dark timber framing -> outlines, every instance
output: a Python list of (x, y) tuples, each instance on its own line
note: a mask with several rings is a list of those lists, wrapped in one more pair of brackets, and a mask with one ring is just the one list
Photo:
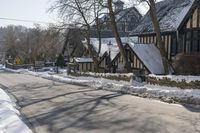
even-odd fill
[[(189, 11), (187, 13), (183, 20), (180, 24), (177, 30), (166, 32), (162, 32), (161, 30), (162, 39), (164, 42), (167, 54), (168, 60), (171, 61), (173, 60), (175, 56), (179, 53), (189, 53), (196, 52), (200, 53), (200, 0), (196, 0), (193, 4)], [(151, 32), (145, 32), (147, 33), (142, 33), (136, 34), (133, 36), (138, 36), (138, 43), (148, 44), (153, 43), (155, 43), (157, 47), (155, 33)]]

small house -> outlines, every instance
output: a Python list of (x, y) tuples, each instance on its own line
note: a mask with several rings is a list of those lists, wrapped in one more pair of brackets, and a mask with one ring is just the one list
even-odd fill
[[(102, 38), (101, 41), (101, 48), (99, 56), (100, 56), (99, 67), (99, 72), (116, 72), (112, 69), (111, 71), (111, 68), (113, 68), (111, 64), (112, 61), (116, 56), (119, 52), (119, 49), (116, 42), (115, 38)], [(91, 44), (92, 44), (95, 51), (98, 52), (99, 47), (99, 43), (98, 38), (91, 38), (90, 41), (91, 39)], [(122, 42), (126, 42), (131, 39), (134, 43), (137, 39), (136, 37), (127, 38), (129, 37), (121, 37)]]
[(84, 72), (89, 72), (87, 71), (91, 72), (94, 72), (94, 63), (92, 59), (92, 58), (83, 57), (79, 57), (77, 58), (73, 58), (73, 61), (72, 61), (76, 66), (75, 71)]
[[(128, 60), (130, 64), (132, 72), (143, 71), (144, 74), (151, 74), (149, 73), (156, 74), (163, 74), (164, 72), (164, 68), (162, 62), (162, 58), (160, 52), (157, 47), (153, 44), (148, 44), (150, 45), (144, 44), (135, 44), (131, 42), (127, 42), (124, 46), (126, 54), (127, 54)], [(124, 61), (120, 53), (118, 53), (114, 59), (112, 61), (112, 66), (114, 66), (115, 71), (118, 72), (123, 72), (124, 70), (124, 65), (125, 67)]]

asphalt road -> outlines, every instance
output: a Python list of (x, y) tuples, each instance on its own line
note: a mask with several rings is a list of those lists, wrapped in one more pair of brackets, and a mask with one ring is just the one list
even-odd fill
[(200, 110), (191, 109), (181, 105), (166, 104), (155, 100), (145, 99), (127, 95), (123, 95), (118, 93), (101, 90), (96, 90), (91, 88), (55, 82), (37, 77), (22, 74), (0, 73), (0, 81), (1, 87), (10, 93), (18, 100), (17, 103), (21, 108), (21, 112), (25, 115), (25, 120), (29, 122), (33, 131), (39, 133), (200, 133)]

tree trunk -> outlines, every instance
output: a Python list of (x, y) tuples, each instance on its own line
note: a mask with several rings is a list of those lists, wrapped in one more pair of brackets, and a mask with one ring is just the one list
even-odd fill
[(98, 72), (98, 67), (99, 69), (98, 64), (98, 60), (93, 51), (93, 47), (90, 43), (90, 26), (85, 16), (83, 11), (80, 9), (82, 9), (78, 0), (75, 0), (76, 5), (78, 9), (78, 10), (80, 13), (86, 25), (87, 31), (86, 30), (87, 34), (86, 32), (87, 36), (86, 38), (87, 42), (87, 45), (89, 53), (92, 58), (94, 62), (94, 67), (96, 72)]
[(120, 53), (123, 58), (124, 59), (126, 72), (130, 72), (130, 67), (127, 56), (126, 55), (121, 39), (118, 31), (117, 26), (115, 19), (115, 17), (112, 6), (112, 0), (108, 0), (108, 5), (110, 20), (111, 25), (112, 29), (114, 35), (118, 46), (120, 51)]
[(159, 49), (162, 57), (162, 60), (164, 68), (165, 74), (169, 74), (169, 70), (168, 66), (169, 66), (167, 59), (167, 55), (165, 49), (164, 42), (162, 40), (161, 34), (160, 27), (157, 17), (156, 12), (155, 1), (153, 0), (149, 0), (150, 4), (149, 2), (150, 10), (150, 14), (152, 21), (155, 33), (156, 33), (156, 35), (158, 46)]
[(98, 55), (100, 54), (101, 50), (101, 43), (102, 45), (101, 40), (101, 30), (98, 17), (96, 17), (96, 21), (97, 29), (99, 44)]
[(97, 59), (96, 55), (94, 54), (93, 47), (90, 43), (90, 27), (88, 24), (87, 29), (87, 43), (89, 54), (92, 58), (94, 62), (95, 73), (96, 72), (100, 71), (99, 70), (99, 66), (98, 65), (99, 61)]

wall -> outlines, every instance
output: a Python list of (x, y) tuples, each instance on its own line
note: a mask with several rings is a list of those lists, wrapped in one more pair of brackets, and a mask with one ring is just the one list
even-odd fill
[[(175, 47), (176, 43), (176, 35), (175, 37), (173, 33), (167, 33), (163, 35), (162, 34), (162, 39), (164, 43), (166, 52), (167, 52), (167, 56), (170, 61), (173, 55), (174, 56), (176, 53), (176, 48), (175, 50), (176, 46)], [(139, 43), (146, 44), (152, 44), (152, 43), (156, 44), (157, 47), (156, 35), (154, 34), (151, 35), (147, 35), (139, 36), (138, 41)]]

